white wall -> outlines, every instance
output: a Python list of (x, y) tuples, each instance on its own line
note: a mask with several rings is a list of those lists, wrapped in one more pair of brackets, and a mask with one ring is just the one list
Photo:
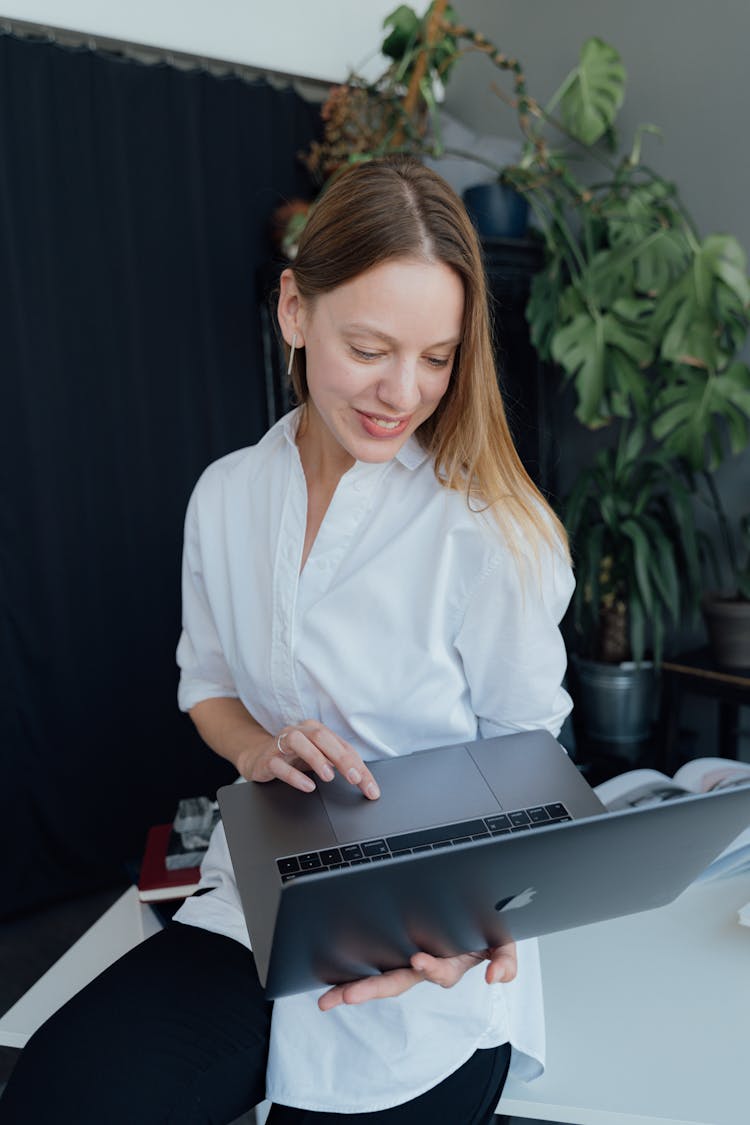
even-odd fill
[(396, 0), (269, 0), (68, 0), (0, 0), (0, 16), (141, 44), (145, 44), (281, 72), (332, 81), (342, 81), (351, 69), (359, 69), (382, 39), (382, 20), (398, 6)]

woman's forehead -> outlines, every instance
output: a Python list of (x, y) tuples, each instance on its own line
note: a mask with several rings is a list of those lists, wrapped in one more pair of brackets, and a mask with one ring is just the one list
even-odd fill
[(412, 259), (394, 259), (373, 267), (316, 299), (314, 306), (341, 330), (353, 332), (369, 331), (387, 341), (397, 340), (414, 331), (428, 335), (432, 344), (456, 345), (461, 338), (464, 306), (464, 288), (462, 280), (455, 270), (441, 262)]

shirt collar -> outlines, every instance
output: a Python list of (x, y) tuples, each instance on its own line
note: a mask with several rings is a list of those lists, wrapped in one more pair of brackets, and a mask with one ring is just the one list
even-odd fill
[[(393, 458), (410, 471), (422, 465), (429, 455), (419, 442), (416, 437), (412, 435)], [(301, 407), (296, 407), (284, 416), (281, 420), (282, 429), (287, 441), (296, 448), (296, 436), (300, 418)]]

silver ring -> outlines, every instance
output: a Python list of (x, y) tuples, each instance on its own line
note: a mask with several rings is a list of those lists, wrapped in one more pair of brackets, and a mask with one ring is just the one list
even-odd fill
[(281, 756), (285, 758), (291, 755), (294, 752), (286, 751), (284, 750), (281, 744), (283, 738), (287, 736), (291, 732), (286, 731), (281, 733), (277, 737), (276, 742), (276, 746), (278, 751)]

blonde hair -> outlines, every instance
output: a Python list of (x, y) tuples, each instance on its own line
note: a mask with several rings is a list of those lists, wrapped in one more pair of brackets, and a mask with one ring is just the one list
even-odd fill
[[(438, 479), (447, 488), (463, 491), (471, 508), (489, 508), (516, 556), (530, 539), (535, 552), (540, 540), (568, 556), (566, 532), (522, 465), (510, 433), (497, 380), (492, 344), (486, 282), (478, 238), (460, 199), (442, 178), (412, 157), (395, 156), (355, 165), (339, 176), (316, 204), (302, 234), (292, 269), (300, 295), (308, 302), (388, 260), (407, 258), (448, 264), (462, 280), (464, 292), (463, 330), (448, 388), (434, 413), (419, 427), (416, 437), (432, 457)], [(292, 362), (292, 383), (298, 402), (305, 403), (308, 397), (304, 349), (299, 349)]]

